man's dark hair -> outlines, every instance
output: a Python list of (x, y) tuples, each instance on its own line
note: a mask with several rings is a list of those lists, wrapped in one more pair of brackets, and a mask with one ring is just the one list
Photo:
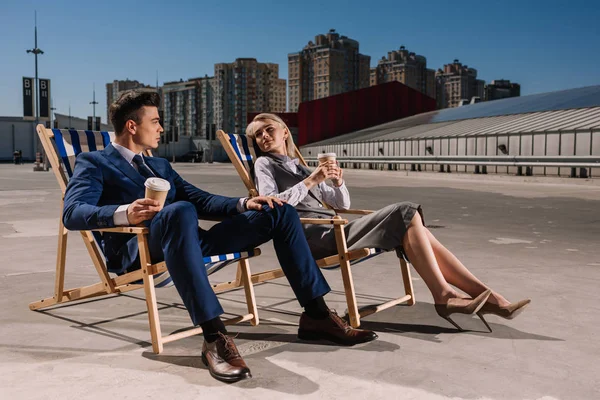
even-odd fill
[(132, 120), (138, 124), (141, 124), (141, 117), (138, 112), (145, 106), (153, 106), (158, 108), (160, 105), (160, 95), (156, 92), (152, 92), (132, 90), (128, 90), (121, 95), (116, 101), (112, 103), (109, 110), (110, 120), (114, 127), (117, 136), (123, 132), (125, 125), (128, 120)]

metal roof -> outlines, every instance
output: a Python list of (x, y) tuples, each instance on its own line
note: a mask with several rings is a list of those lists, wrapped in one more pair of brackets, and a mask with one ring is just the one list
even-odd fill
[(569, 109), (595, 107), (600, 106), (600, 85), (532, 95), (502, 99), (454, 108), (439, 110), (433, 118), (431, 122), (439, 122), (496, 116)]
[(306, 145), (305, 147), (341, 143), (388, 140), (423, 137), (442, 137), (453, 136), (548, 132), (569, 132), (587, 130), (600, 131), (600, 86), (582, 88), (485, 102), (456, 108), (433, 111), (406, 118)]

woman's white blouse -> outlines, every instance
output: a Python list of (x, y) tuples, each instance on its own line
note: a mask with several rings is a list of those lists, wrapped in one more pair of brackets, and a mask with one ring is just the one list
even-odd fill
[[(274, 177), (273, 166), (266, 157), (259, 157), (256, 161), (254, 166), (255, 178), (255, 182), (260, 195), (277, 197), (285, 201), (292, 206), (296, 206), (299, 203), (308, 195), (309, 191), (307, 187), (302, 181), (290, 188), (284, 191), (280, 191)], [(333, 207), (339, 209), (350, 209), (350, 196), (344, 181), (340, 187), (331, 187), (323, 182), (318, 185), (324, 202)], [(293, 173), (298, 173), (298, 159), (285, 156), (273, 155), (282, 159), (285, 167)]]

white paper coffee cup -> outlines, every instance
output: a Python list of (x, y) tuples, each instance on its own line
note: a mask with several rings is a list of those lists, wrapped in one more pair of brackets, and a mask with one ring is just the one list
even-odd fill
[(329, 161), (331, 161), (335, 162), (336, 160), (336, 154), (335, 152), (332, 152), (328, 153), (319, 153), (317, 157), (318, 157), (319, 162), (322, 163)]
[(148, 178), (145, 182), (145, 197), (150, 199), (157, 200), (160, 204), (160, 208), (164, 207), (164, 204), (168, 193), (171, 187), (169, 181), (157, 177)]

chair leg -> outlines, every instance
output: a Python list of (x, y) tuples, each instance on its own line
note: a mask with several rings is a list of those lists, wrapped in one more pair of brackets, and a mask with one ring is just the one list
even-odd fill
[(335, 225), (334, 230), (338, 252), (341, 271), (348, 310), (349, 321), (351, 326), (356, 328), (360, 326), (360, 316), (357, 305), (356, 298), (348, 253), (346, 242), (345, 233), (342, 225)]
[(155, 292), (154, 281), (154, 276), (149, 273), (150, 259), (150, 255), (147, 241), (147, 237), (143, 234), (137, 234), (140, 256), (140, 260), (142, 268), (142, 273), (149, 320), (151, 338), (153, 351), (157, 354), (161, 353), (163, 349), (162, 335), (161, 331)]
[[(66, 253), (68, 234), (68, 230), (66, 230), (62, 222), (62, 211), (59, 218), (59, 225), (55, 279), (55, 284), (53, 297), (46, 298), (30, 303), (28, 307), (32, 310), (37, 310), (58, 304), (78, 300), (85, 298), (98, 296), (106, 293), (106, 285), (103, 283), (89, 286), (66, 290), (64, 289), (64, 285), (66, 258)], [(61, 200), (61, 211), (64, 203)]]
[(241, 286), (243, 283), (242, 277), (243, 275), (243, 267), (241, 261), (240, 263), (239, 261), (238, 266), (236, 273), (236, 277), (234, 283), (237, 287)]
[(403, 280), (405, 291), (406, 294), (411, 296), (410, 300), (408, 300), (406, 304), (410, 306), (414, 305), (416, 302), (413, 285), (411, 277), (410, 268), (408, 264), (404, 259), (400, 258), (400, 264)]
[(66, 250), (67, 246), (68, 232), (65, 228), (62, 221), (62, 214), (59, 223), (58, 245), (57, 252), (56, 269), (54, 298), (57, 303), (63, 302), (62, 301), (64, 290), (65, 264), (66, 260)]
[(112, 293), (116, 293), (115, 287), (113, 282), (109, 275), (105, 264), (99, 248), (95, 241), (91, 231), (79, 231), (82, 237), (88, 251), (92, 259), (92, 261), (100, 278), (104, 285), (107, 294)]
[(344, 286), (349, 318), (350, 325), (355, 328), (360, 327), (360, 314), (358, 310), (352, 276), (351, 267), (346, 255), (340, 255), (340, 265)]
[(251, 279), (251, 274), (248, 259), (243, 259), (239, 261), (238, 271), (242, 272), (240, 277), (243, 284), (245, 293), (248, 312), (254, 316), (250, 321), (251, 325), (255, 326), (259, 324), (259, 320), (254, 291), (254, 288)]

